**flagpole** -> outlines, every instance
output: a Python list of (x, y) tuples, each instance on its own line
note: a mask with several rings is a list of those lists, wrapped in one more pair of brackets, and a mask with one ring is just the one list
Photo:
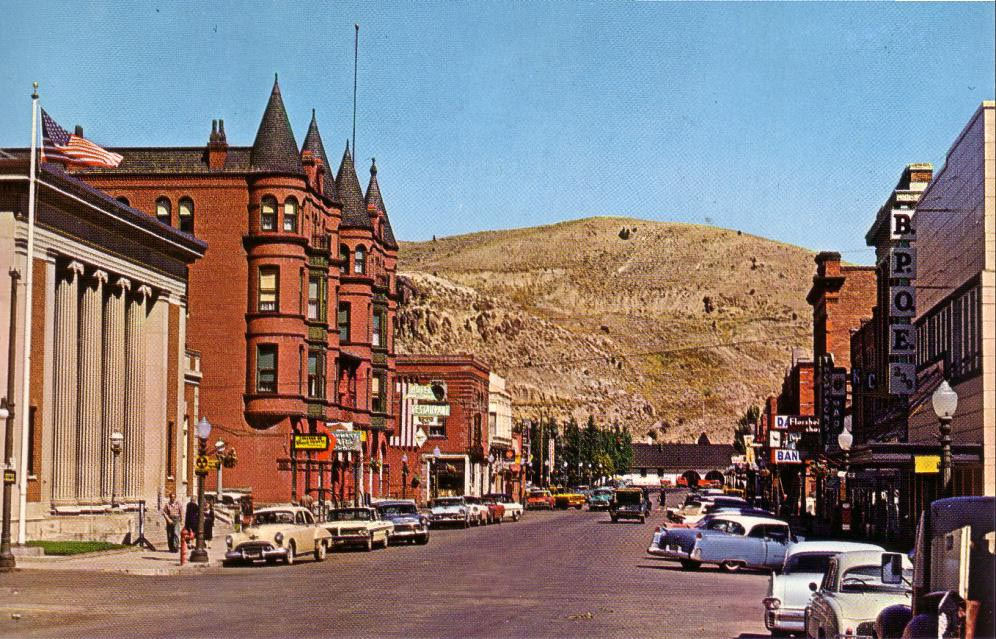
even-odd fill
[(358, 49), (358, 42), (359, 24), (354, 24), (355, 29), (354, 42), (354, 76), (353, 99), (353, 117), (352, 140), (354, 164), (357, 157), (356, 144), (356, 121), (357, 99), (357, 71)]
[(31, 367), (34, 236), (34, 229), (36, 202), (36, 177), (37, 165), (36, 161), (38, 134), (38, 83), (34, 81), (32, 97), (32, 132), (30, 158), (26, 268), (24, 274), (25, 291), (24, 300), (25, 309), (24, 318), (22, 364), (21, 433), (21, 447), (19, 461), (19, 472), (18, 545), (23, 546), (26, 542), (26, 503), (28, 479), (29, 430), (30, 418), (30, 391)]

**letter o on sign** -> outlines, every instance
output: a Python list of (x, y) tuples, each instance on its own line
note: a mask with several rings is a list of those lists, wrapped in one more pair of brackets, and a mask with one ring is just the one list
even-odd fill
[(896, 308), (902, 311), (911, 312), (915, 310), (915, 304), (913, 296), (908, 290), (899, 290), (894, 297), (894, 301)]

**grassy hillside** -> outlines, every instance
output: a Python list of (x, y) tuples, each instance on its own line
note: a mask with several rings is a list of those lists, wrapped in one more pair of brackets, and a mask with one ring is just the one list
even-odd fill
[(689, 441), (704, 430), (715, 441), (730, 440), (732, 423), (745, 406), (779, 387), (792, 347), (810, 348), (811, 310), (804, 300), (814, 269), (811, 251), (730, 230), (696, 225), (598, 217), (533, 228), (486, 232), (402, 245), (399, 270), (408, 280), (399, 320), (399, 352), (471, 352), (481, 357), (509, 379), (519, 417), (553, 414), (628, 423), (639, 436), (651, 429), (662, 433), (666, 440)]

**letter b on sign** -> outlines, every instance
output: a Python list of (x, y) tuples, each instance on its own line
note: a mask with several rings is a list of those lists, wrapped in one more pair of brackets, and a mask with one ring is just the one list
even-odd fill
[(892, 213), (892, 223), (890, 231), (890, 240), (911, 240), (915, 239), (915, 233), (912, 223), (912, 210), (894, 210)]

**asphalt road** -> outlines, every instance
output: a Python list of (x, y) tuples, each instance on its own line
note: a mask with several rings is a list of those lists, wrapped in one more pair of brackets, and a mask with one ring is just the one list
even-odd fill
[(726, 639), (764, 636), (760, 605), (768, 576), (759, 573), (723, 574), (712, 568), (686, 573), (676, 565), (648, 556), (645, 551), (662, 513), (656, 510), (648, 524), (610, 523), (606, 513), (572, 512), (529, 512), (522, 521), (466, 530), (438, 530), (428, 546), (400, 546), (372, 552), (336, 552), (321, 564), (306, 560), (297, 565), (214, 569), (198, 575), (155, 577), (28, 570), (0, 577), (0, 637), (242, 637), (344, 636), (348, 637), (721, 637)]

